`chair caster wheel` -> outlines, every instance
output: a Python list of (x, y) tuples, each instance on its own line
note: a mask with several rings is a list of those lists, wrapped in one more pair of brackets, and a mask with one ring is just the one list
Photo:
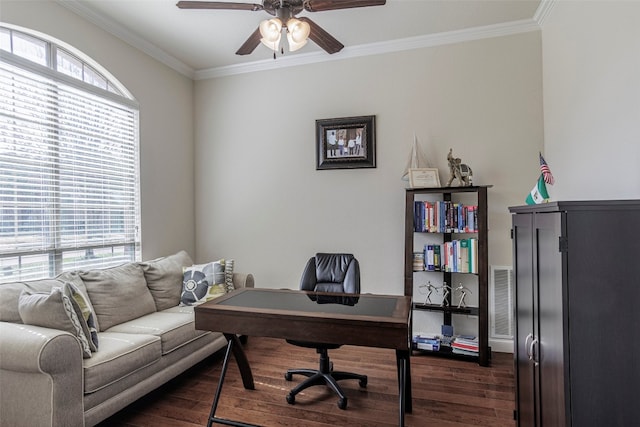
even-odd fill
[(292, 394), (287, 394), (286, 399), (287, 403), (292, 405), (295, 404), (295, 396), (291, 395)]
[(365, 388), (366, 387), (368, 382), (366, 377), (365, 379), (363, 379), (359, 381), (359, 385), (360, 387)]
[(346, 397), (342, 399), (341, 398), (338, 402), (338, 405), (339, 409), (345, 410), (347, 407), (347, 399)]
[(292, 374), (287, 372), (284, 376), (286, 381), (292, 381)]

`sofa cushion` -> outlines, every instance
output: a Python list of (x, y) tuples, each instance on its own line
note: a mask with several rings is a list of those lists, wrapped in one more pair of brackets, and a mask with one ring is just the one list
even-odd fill
[(113, 326), (156, 311), (155, 302), (147, 286), (142, 267), (135, 263), (129, 263), (114, 268), (90, 270), (85, 272), (81, 272), (80, 276), (85, 284), (92, 304), (98, 319), (99, 327), (101, 331), (107, 330)]
[(180, 301), (182, 305), (197, 305), (226, 293), (224, 266), (224, 260), (204, 264), (194, 265), (184, 268), (183, 279), (182, 292)]
[(180, 302), (183, 274), (183, 267), (189, 266), (194, 263), (186, 251), (181, 251), (170, 256), (140, 263), (141, 264), (148, 287), (153, 297), (156, 306), (156, 310), (160, 311), (172, 307), (177, 306)]
[(50, 292), (43, 292), (33, 293), (27, 290), (23, 290), (19, 298), (19, 303), (18, 307), (20, 316), (24, 324), (45, 327), (69, 332), (77, 338), (80, 343), (83, 353), (83, 357), (88, 358), (92, 356), (92, 349), (96, 350), (87, 337), (90, 332), (84, 319), (78, 316), (79, 309), (72, 295), (77, 291), (68, 283), (60, 287), (53, 287)]
[(111, 328), (106, 332), (116, 332), (134, 334), (146, 334), (160, 337), (162, 345), (162, 354), (165, 355), (186, 344), (206, 332), (202, 331), (196, 331), (194, 327), (194, 320), (193, 309), (191, 313), (185, 312), (160, 312), (152, 313), (130, 321), (122, 323)]
[(94, 354), (92, 358), (83, 361), (84, 376), (84, 390), (85, 394), (91, 393), (101, 389), (161, 359), (161, 342), (159, 337), (145, 334), (126, 334), (114, 332), (99, 332), (100, 350)]

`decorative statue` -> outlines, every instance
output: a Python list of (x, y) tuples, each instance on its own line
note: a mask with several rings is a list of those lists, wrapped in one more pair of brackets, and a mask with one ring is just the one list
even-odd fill
[(430, 281), (426, 285), (424, 284), (419, 286), (421, 294), (422, 292), (422, 288), (428, 288), (428, 292), (426, 297), (425, 304), (431, 304), (431, 295), (435, 289), (436, 294), (438, 290), (439, 289), (432, 285)]
[(442, 306), (448, 306), (449, 304), (449, 297), (451, 289), (452, 288), (446, 284), (448, 283), (444, 282), (440, 289), (442, 289), (443, 293), (443, 299), (441, 305)]
[(460, 283), (458, 287), (455, 288), (456, 293), (460, 293), (460, 299), (457, 308), (462, 308), (466, 307), (465, 300), (467, 293), (471, 293), (471, 290), (465, 287)]
[(450, 172), (449, 179), (446, 186), (449, 187), (454, 179), (457, 179), (459, 183), (459, 186), (472, 186), (472, 169), (467, 165), (462, 163), (460, 158), (454, 158), (452, 152), (451, 148), (447, 156)]

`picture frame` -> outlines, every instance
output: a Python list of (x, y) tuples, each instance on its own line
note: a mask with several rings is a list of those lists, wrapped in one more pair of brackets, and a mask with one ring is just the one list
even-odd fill
[(408, 170), (409, 174), (409, 182), (410, 188), (434, 188), (441, 187), (439, 176), (439, 172), (437, 168), (414, 168)]
[(376, 148), (375, 115), (364, 116), (326, 119), (316, 120), (316, 170), (337, 169), (376, 168)]

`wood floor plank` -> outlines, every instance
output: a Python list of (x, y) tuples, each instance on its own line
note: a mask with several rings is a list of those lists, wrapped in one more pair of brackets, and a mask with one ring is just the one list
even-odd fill
[[(286, 393), (303, 378), (296, 375), (291, 382), (285, 380), (284, 373), (291, 368), (318, 368), (318, 356), (313, 350), (292, 346), (280, 339), (251, 337), (244, 347), (253, 371), (256, 390), (245, 390), (235, 363), (229, 365), (218, 409), (217, 416), (270, 427), (334, 427), (339, 426), (366, 427), (397, 427), (399, 407), (395, 352), (391, 350), (346, 346), (329, 352), (336, 370), (352, 371), (367, 375), (369, 379), (367, 388), (360, 388), (356, 380), (341, 381), (341, 385), (348, 398), (348, 409), (340, 410), (337, 406), (337, 397), (327, 387), (312, 387), (299, 394), (294, 405), (289, 405), (285, 399)], [(411, 356), (413, 413), (406, 415), (406, 426), (428, 426), (457, 427), (466, 426), (513, 427), (514, 392), (513, 359), (511, 354), (493, 353), (490, 367), (481, 367), (471, 362), (419, 355)], [(223, 355), (218, 353), (101, 423), (98, 427), (190, 427), (206, 425), (216, 386), (220, 375)]]

